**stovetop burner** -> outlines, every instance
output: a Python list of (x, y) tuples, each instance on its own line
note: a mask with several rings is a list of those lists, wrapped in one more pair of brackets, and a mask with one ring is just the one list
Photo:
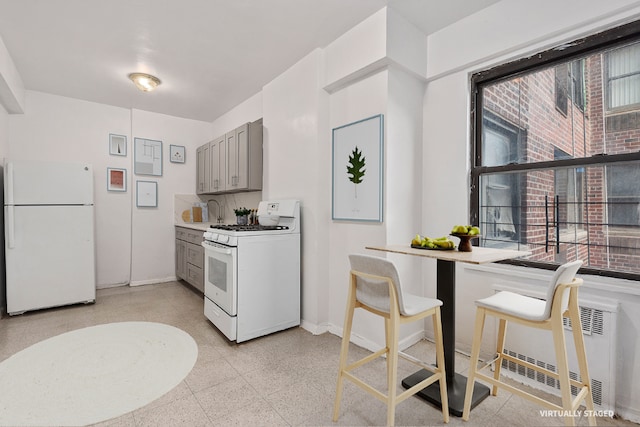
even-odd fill
[(223, 225), (210, 225), (210, 229), (216, 229), (220, 230), (240, 232), (247, 231), (263, 231), (282, 230), (286, 230), (290, 227), (286, 226), (276, 226), (254, 225), (248, 225), (228, 224)]

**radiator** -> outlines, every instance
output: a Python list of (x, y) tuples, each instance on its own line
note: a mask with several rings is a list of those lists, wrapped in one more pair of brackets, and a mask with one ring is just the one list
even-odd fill
[[(579, 300), (582, 327), (592, 388), (594, 404), (597, 409), (615, 411), (615, 382), (616, 366), (615, 347), (618, 304), (613, 301), (604, 301), (599, 297), (597, 302), (582, 297), (582, 289)], [(507, 325), (507, 335), (505, 343), (505, 352), (514, 357), (556, 372), (556, 359), (551, 332), (522, 326), (512, 322)], [(509, 361), (503, 360), (501, 374), (523, 384), (560, 396), (560, 386), (558, 381), (552, 377)], [(564, 324), (570, 375), (574, 380), (580, 380), (579, 371), (571, 328), (571, 321), (565, 317)], [(538, 298), (544, 298), (543, 294), (538, 291), (515, 288), (503, 285), (494, 285), (493, 288), (497, 291), (505, 290)], [(578, 389), (572, 385), (572, 396), (576, 395)]]

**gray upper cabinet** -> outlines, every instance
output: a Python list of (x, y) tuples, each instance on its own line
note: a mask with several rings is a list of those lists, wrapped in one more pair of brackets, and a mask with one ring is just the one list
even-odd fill
[(205, 194), (210, 192), (210, 142), (197, 148), (196, 152), (197, 166), (197, 183), (196, 194)]
[(226, 150), (225, 137), (223, 136), (211, 142), (209, 146), (210, 156), (210, 191), (213, 193), (220, 192), (225, 190), (226, 176)]
[(254, 122), (247, 123), (202, 146), (197, 149), (197, 168), (198, 194), (210, 194), (230, 192), (255, 191), (262, 189), (263, 171), (263, 137), (262, 118)]

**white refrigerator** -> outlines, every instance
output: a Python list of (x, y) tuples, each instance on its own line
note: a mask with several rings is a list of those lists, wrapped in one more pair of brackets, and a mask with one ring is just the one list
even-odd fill
[(8, 160), (4, 163), (4, 200), (6, 279), (6, 294), (7, 312), (12, 315), (21, 314), (26, 311), (78, 303), (87, 303), (95, 301), (96, 295), (94, 229), (93, 172), (92, 165)]

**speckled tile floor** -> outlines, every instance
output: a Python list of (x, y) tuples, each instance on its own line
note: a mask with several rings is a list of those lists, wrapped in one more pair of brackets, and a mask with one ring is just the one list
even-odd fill
[[(123, 321), (157, 321), (178, 327), (192, 335), (199, 347), (198, 359), (192, 371), (180, 385), (159, 399), (144, 407), (98, 425), (107, 426), (277, 426), (385, 425), (386, 420), (386, 406), (346, 381), (338, 423), (332, 423), (331, 419), (341, 338), (330, 334), (315, 336), (298, 327), (240, 344), (230, 343), (204, 318), (202, 297), (181, 282), (133, 287), (123, 287), (98, 290), (97, 303), (27, 313), (16, 317), (3, 317), (0, 321), (0, 361), (43, 339), (71, 330), (103, 323)], [(541, 417), (540, 408), (506, 392), (500, 392), (497, 397), (490, 397), (473, 410), (469, 423), (452, 416), (449, 426), (563, 426), (562, 419)], [(396, 425), (443, 425), (441, 412), (413, 396), (399, 405), (396, 411)], [(382, 359), (359, 369), (358, 373), (373, 385), (382, 386), (385, 381), (385, 366)], [(433, 345), (425, 340), (406, 351), (431, 362), (435, 359)], [(598, 418), (598, 426), (638, 426), (633, 423), (617, 419)], [(463, 375), (469, 366), (468, 358), (457, 354), (456, 367)], [(413, 364), (401, 363), (398, 377), (402, 378), (415, 370)], [(350, 361), (369, 352), (352, 345), (350, 352)], [(579, 419), (577, 425), (587, 425), (587, 419)]]

